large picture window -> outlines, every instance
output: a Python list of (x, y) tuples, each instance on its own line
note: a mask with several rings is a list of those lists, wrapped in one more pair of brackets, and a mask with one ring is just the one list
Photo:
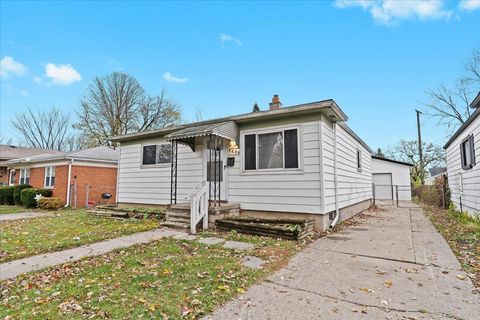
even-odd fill
[(143, 146), (142, 157), (142, 165), (149, 165), (166, 164), (171, 163), (171, 144), (160, 144), (158, 145), (151, 145)]
[(54, 187), (55, 179), (55, 167), (53, 166), (47, 166), (49, 167), (45, 167), (45, 178), (44, 187), (49, 188), (50, 188)]
[(25, 184), (29, 184), (30, 169), (26, 168), (27, 169), (23, 168), (25, 169), (20, 169), (20, 174), (19, 183), (20, 185)]
[(262, 133), (248, 134), (244, 136), (244, 168), (246, 171), (253, 170), (278, 169), (299, 169), (298, 133), (298, 129), (285, 129)]
[(466, 138), (464, 139), (460, 145), (460, 151), (462, 168), (465, 170), (471, 169), (476, 164), (475, 161), (475, 155), (474, 140), (473, 133)]

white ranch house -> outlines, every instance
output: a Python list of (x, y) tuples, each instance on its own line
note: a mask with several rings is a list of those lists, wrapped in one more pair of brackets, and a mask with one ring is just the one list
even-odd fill
[[(224, 208), (230, 213), (256, 217), (314, 218), (315, 230), (324, 230), (338, 221), (346, 219), (370, 206), (372, 197), (371, 149), (346, 125), (347, 117), (332, 99), (283, 108), (276, 94), (269, 110), (176, 126), (153, 131), (115, 137), (111, 140), (120, 143), (117, 197), (120, 206), (169, 206), (167, 213), (167, 225), (178, 226), (181, 219), (181, 210), (188, 210), (193, 233), (196, 225), (205, 214), (216, 215)], [(203, 219), (205, 227), (208, 219)]]
[(470, 106), (475, 110), (468, 119), (455, 133), (445, 145), (447, 165), (447, 173), (448, 181), (451, 193), (451, 200), (455, 205), (458, 210), (465, 211), (472, 215), (480, 215), (480, 91)]

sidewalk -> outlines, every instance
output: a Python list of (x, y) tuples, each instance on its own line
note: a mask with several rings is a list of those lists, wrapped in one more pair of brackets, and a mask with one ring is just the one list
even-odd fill
[(0, 214), (0, 221), (7, 221), (24, 219), (28, 219), (40, 217), (50, 216), (54, 216), (53, 214), (41, 212), (26, 212), (22, 213), (18, 213)]
[(294, 257), (286, 268), (269, 277), (266, 281), (250, 288), (244, 296), (228, 303), (205, 319), (452, 319), (480, 319), (480, 296), (472, 293), (474, 288), (447, 243), (424, 215), (421, 208), (413, 206), (409, 208), (384, 207), (385, 211), (366, 214), (370, 216), (364, 223), (352, 226), (336, 234), (318, 240)]

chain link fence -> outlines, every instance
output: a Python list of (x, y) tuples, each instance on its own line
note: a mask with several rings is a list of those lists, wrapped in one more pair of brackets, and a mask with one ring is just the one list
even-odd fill
[(448, 208), (450, 201), (450, 192), (447, 179), (444, 175), (436, 178), (433, 185), (427, 185), (415, 186), (412, 190), (412, 195), (418, 199), (418, 201), (428, 205), (443, 208)]
[(102, 205), (115, 204), (116, 201), (115, 196), (116, 191), (116, 187), (104, 186), (97, 186), (87, 185), (86, 187), (84, 204), (86, 208), (90, 208), (94, 207), (98, 205)]
[(372, 183), (373, 205), (391, 205), (399, 207), (402, 206), (407, 206), (411, 203), (412, 191), (411, 185), (404, 185), (382, 184), (378, 184)]

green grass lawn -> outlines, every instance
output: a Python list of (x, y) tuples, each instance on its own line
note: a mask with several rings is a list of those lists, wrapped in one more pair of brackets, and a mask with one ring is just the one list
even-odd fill
[(438, 230), (447, 241), (461, 263), (466, 272), (469, 274), (477, 288), (480, 288), (480, 219), (471, 217), (467, 214), (456, 211), (451, 209), (447, 210), (433, 207), (424, 207), (428, 216)]
[(142, 231), (150, 230), (159, 226), (159, 221), (151, 219), (145, 219), (139, 220), (135, 219), (119, 220), (97, 217), (88, 214), (83, 210), (77, 210), (65, 209), (55, 213), (53, 217), (46, 217), (31, 219), (8, 221), (3, 221), (0, 225), (0, 263), (42, 253), (61, 250), (95, 242), (106, 239), (110, 239)]
[(33, 211), (32, 209), (28, 209), (24, 207), (19, 206), (1, 205), (0, 206), (0, 214), (9, 214), (16, 213), (29, 212)]
[[(0, 289), (4, 297), (0, 303), (0, 319), (9, 316), (13, 319), (75, 319), (98, 318), (123, 319), (195, 319), (207, 314), (230, 299), (243, 293), (249, 286), (262, 279), (280, 265), (285, 264), (289, 257), (302, 246), (295, 242), (269, 239), (264, 241), (258, 237), (250, 241), (259, 243), (258, 248), (243, 253), (216, 246), (207, 247), (195, 241), (184, 241), (167, 238), (148, 244), (136, 245), (131, 247), (34, 273), (22, 275), (16, 279), (0, 282)], [(241, 265), (242, 254), (255, 255), (269, 259), (264, 269), (250, 269)], [(241, 236), (245, 240), (249, 236)]]

